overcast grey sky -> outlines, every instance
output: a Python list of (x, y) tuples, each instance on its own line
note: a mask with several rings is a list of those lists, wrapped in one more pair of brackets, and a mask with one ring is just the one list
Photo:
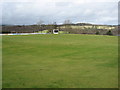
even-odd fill
[(54, 23), (52, 22), (62, 23), (67, 19), (71, 20), (73, 23), (82, 22), (98, 24), (118, 24), (118, 1), (120, 0), (3, 0), (2, 2), (1, 0), (0, 6), (2, 6), (2, 16), (0, 19), (2, 19), (2, 23), (5, 24), (35, 24), (40, 20), (44, 21), (44, 23)]

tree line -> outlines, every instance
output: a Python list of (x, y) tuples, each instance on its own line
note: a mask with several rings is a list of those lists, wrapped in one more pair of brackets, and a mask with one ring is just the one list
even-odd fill
[[(57, 23), (55, 22), (51, 24), (43, 24), (45, 23), (41, 20), (35, 25), (24, 25), (8, 26), (2, 26), (2, 33), (32, 33), (41, 31), (46, 30), (48, 30), (48, 33), (52, 33), (52, 30), (55, 29), (59, 29), (59, 31), (64, 31), (66, 34), (66, 32), (72, 34), (89, 34), (104, 35), (117, 35), (118, 33), (118, 28), (116, 25), (115, 28), (110, 30), (106, 29), (97, 29), (96, 27), (101, 25), (95, 25), (87, 23), (79, 23), (75, 24), (73, 23), (69, 20), (65, 20), (63, 24), (57, 25)], [(79, 26), (82, 26), (85, 28), (74, 28), (71, 26), (77, 26), (75, 27)], [(88, 28), (84, 27), (85, 26), (87, 26), (85, 25), (92, 26), (92, 28)], [(110, 27), (112, 26), (107, 26)]]

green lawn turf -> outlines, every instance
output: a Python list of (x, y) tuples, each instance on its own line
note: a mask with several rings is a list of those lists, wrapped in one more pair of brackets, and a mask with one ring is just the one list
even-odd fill
[(3, 36), (3, 88), (117, 88), (118, 86), (118, 71), (117, 67), (118, 61), (118, 37), (114, 36), (84, 35), (74, 35), (66, 34), (56, 35), (50, 34), (52, 35), (26, 35), (20, 36), (22, 35), (14, 36)]

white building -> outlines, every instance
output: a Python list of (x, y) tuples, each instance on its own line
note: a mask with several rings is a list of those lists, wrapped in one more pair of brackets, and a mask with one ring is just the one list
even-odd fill
[(53, 34), (59, 34), (59, 30), (57, 29), (53, 29)]

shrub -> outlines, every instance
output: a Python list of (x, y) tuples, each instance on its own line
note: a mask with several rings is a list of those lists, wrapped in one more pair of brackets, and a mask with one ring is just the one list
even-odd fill
[(113, 35), (111, 31), (110, 30), (105, 34), (108, 35)]
[(100, 34), (98, 30), (96, 33), (96, 35), (99, 35)]

